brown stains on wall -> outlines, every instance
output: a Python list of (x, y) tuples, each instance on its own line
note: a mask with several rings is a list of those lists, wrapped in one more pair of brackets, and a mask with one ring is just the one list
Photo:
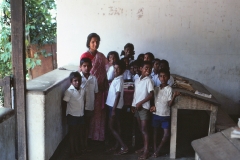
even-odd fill
[(123, 14), (123, 8), (115, 7), (110, 6), (109, 9), (109, 15), (119, 15)]
[(137, 13), (137, 18), (139, 19), (143, 17), (144, 13), (144, 8), (140, 8)]

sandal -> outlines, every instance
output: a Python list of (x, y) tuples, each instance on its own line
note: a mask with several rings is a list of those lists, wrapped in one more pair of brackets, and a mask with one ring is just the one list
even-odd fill
[(124, 150), (123, 146), (118, 152), (113, 155), (122, 155), (128, 153), (129, 149), (128, 151), (128, 148)]

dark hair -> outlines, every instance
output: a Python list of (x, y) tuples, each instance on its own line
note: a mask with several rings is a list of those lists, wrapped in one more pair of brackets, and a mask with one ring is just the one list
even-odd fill
[(79, 72), (75, 71), (77, 72), (71, 72), (69, 76), (70, 82), (72, 83), (73, 78), (77, 78), (81, 79), (82, 78)]
[(114, 51), (110, 51), (107, 56), (108, 61), (110, 56), (110, 55), (114, 55), (116, 59), (116, 61), (119, 61), (120, 60), (118, 52)]
[(125, 59), (129, 61), (130, 62), (129, 58), (128, 57), (124, 57), (120, 59), (122, 60), (120, 61), (124, 61)]
[(133, 61), (134, 57), (133, 55), (135, 54), (134, 47), (135, 46), (131, 43), (127, 43), (124, 47), (124, 49), (121, 53), (120, 57), (121, 56), (126, 54), (125, 53), (124, 51), (126, 48), (130, 48), (133, 52), (130, 53), (131, 55), (132, 56), (128, 58), (131, 58)]
[(90, 46), (91, 45), (89, 45), (92, 38), (94, 37), (98, 39), (100, 42), (100, 36), (99, 35), (95, 33), (92, 33), (88, 35), (86, 45), (88, 49)]
[(126, 68), (126, 66), (123, 60), (119, 60), (115, 62), (114, 65), (118, 65), (122, 72), (123, 73)]
[(167, 60), (162, 59), (160, 62), (160, 65), (162, 63), (166, 65), (168, 68), (169, 71), (169, 64)]
[(140, 67), (143, 61), (144, 60), (136, 60), (132, 62), (133, 67), (135, 65), (139, 67)]
[(143, 60), (144, 58), (144, 54), (142, 53), (138, 55), (137, 60)]
[(89, 63), (92, 67), (92, 63), (91, 59), (87, 58), (82, 58), (80, 61), (80, 66), (84, 65), (82, 64), (85, 63)]
[(159, 62), (160, 64), (161, 60), (157, 58), (156, 57), (153, 61), (153, 65), (155, 62)]
[(154, 53), (148, 52), (146, 53), (145, 54), (145, 55), (149, 55), (149, 56), (153, 61), (155, 58), (156, 57), (152, 54)]
[(142, 64), (141, 62), (140, 67), (144, 67), (144, 65), (148, 65), (152, 66), (152, 63), (148, 61), (142, 61)]
[(168, 69), (164, 68), (159, 70), (159, 76), (160, 74), (161, 73), (165, 73), (170, 79), (170, 71)]

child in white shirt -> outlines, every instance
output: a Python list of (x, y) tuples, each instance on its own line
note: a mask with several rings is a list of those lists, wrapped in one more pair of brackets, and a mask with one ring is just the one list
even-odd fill
[[(155, 98), (155, 106), (150, 107), (150, 112), (153, 112), (152, 123), (153, 128), (154, 126), (154, 140), (153, 138), (154, 146), (154, 150), (153, 157), (155, 158), (159, 156), (159, 153), (161, 149), (166, 142), (169, 138), (170, 133), (170, 119), (171, 121), (170, 114), (170, 108), (174, 100), (181, 93), (177, 92), (174, 92), (173, 96), (172, 93), (172, 89), (167, 83), (169, 79), (170, 75), (170, 73), (168, 69), (160, 69), (159, 74), (159, 78), (161, 82), (160, 87), (156, 87), (154, 92)], [(164, 134), (162, 139), (160, 143), (157, 148), (157, 130), (160, 126), (164, 131)]]
[(125, 82), (127, 82), (132, 81), (132, 77), (131, 73), (129, 69), (129, 58), (125, 57), (120, 60), (124, 63), (125, 63), (125, 67), (126, 65), (125, 69), (126, 68), (124, 72), (123, 73), (123, 78)]
[(114, 66), (113, 66), (116, 61), (119, 61), (119, 56), (117, 52), (115, 51), (110, 51), (107, 56), (107, 57), (109, 64), (107, 71), (107, 77), (109, 82), (111, 82), (113, 80), (114, 76)]
[(84, 98), (85, 94), (84, 90), (80, 87), (81, 83), (81, 76), (79, 72), (72, 72), (69, 77), (71, 84), (71, 85), (65, 92), (63, 100), (67, 102), (67, 108), (66, 112), (67, 118), (69, 137), (70, 156), (74, 158), (78, 157), (80, 153), (80, 146), (79, 141), (82, 145), (83, 143), (83, 138), (84, 118)]
[[(170, 71), (170, 69), (169, 64), (167, 60), (162, 59), (160, 62), (160, 69), (166, 69)], [(168, 81), (167, 82), (168, 85), (171, 86), (174, 84), (174, 79), (170, 74), (170, 77)], [(161, 85), (161, 82), (160, 83)]]
[[(118, 142), (121, 146), (120, 152), (119, 150), (116, 154), (116, 155), (120, 155), (124, 154), (128, 152), (128, 148), (124, 142), (123, 142), (119, 132), (120, 130), (120, 121), (122, 108), (124, 104), (123, 95), (124, 90), (123, 85), (124, 84), (123, 75), (122, 75), (125, 68), (125, 66), (123, 62), (121, 61), (117, 61), (114, 66), (114, 71), (115, 77), (112, 82), (109, 89), (108, 96), (106, 102), (107, 107), (108, 105), (109, 113), (109, 127), (113, 135), (117, 142), (118, 145)], [(118, 147), (116, 144), (115, 147), (112, 149), (111, 150), (117, 149)]]
[(156, 87), (160, 85), (160, 81), (158, 75), (160, 68), (160, 59), (156, 58), (155, 58), (153, 62), (153, 67), (151, 75), (151, 77), (154, 83), (154, 87)]
[(135, 113), (135, 118), (136, 116), (141, 131), (142, 133), (144, 145), (142, 149), (141, 149), (135, 152), (138, 153), (144, 153), (138, 158), (141, 159), (147, 159), (149, 155), (149, 140), (148, 125), (149, 117), (150, 101), (153, 97), (154, 93), (153, 92), (154, 89), (153, 82), (149, 76), (151, 73), (152, 67), (152, 63), (148, 61), (144, 61), (141, 66), (141, 77), (136, 79), (135, 82), (135, 87), (134, 96), (132, 104), (132, 112)]
[(85, 121), (85, 141), (84, 145), (86, 151), (90, 150), (88, 144), (88, 139), (89, 129), (92, 117), (93, 117), (94, 111), (95, 94), (98, 93), (98, 85), (96, 77), (90, 74), (90, 71), (92, 67), (92, 63), (90, 59), (88, 58), (82, 58), (80, 61), (80, 68), (81, 72), (80, 73), (82, 77), (82, 81), (81, 88), (84, 89), (85, 93), (85, 109), (84, 113)]

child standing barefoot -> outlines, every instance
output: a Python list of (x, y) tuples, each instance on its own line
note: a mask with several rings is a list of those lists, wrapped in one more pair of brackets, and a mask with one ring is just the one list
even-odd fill
[(144, 153), (138, 158), (141, 159), (147, 159), (149, 155), (149, 140), (148, 125), (149, 117), (150, 101), (153, 97), (154, 94), (153, 91), (154, 90), (153, 83), (149, 76), (151, 74), (152, 66), (151, 62), (146, 61), (142, 63), (141, 68), (141, 77), (135, 80), (135, 88), (133, 101), (132, 106), (132, 112), (135, 113), (135, 118), (136, 116), (139, 126), (139, 127), (142, 133), (144, 144), (143, 148), (135, 152), (138, 153)]
[[(121, 145), (120, 151), (117, 152), (116, 155), (120, 155), (124, 154), (128, 152), (128, 148), (122, 140), (120, 136), (120, 130), (121, 130), (120, 126), (120, 121), (122, 108), (124, 104), (123, 99), (123, 84), (124, 82), (123, 77), (122, 73), (123, 74), (125, 67), (124, 63), (121, 61), (117, 61), (114, 66), (114, 73), (115, 77), (112, 82), (110, 86), (108, 95), (106, 103), (108, 105), (109, 113), (109, 127), (113, 135), (117, 142), (118, 143)], [(115, 149), (117, 149), (116, 147), (115, 145)]]
[(71, 85), (65, 92), (65, 94), (63, 100), (67, 102), (67, 108), (66, 112), (67, 118), (69, 139), (70, 155), (70, 156), (74, 158), (80, 155), (80, 144), (82, 144), (83, 140), (83, 135), (84, 115), (84, 98), (85, 94), (83, 88), (82, 90), (80, 86), (81, 84), (81, 76), (79, 72), (72, 72), (69, 77), (71, 84)]
[[(170, 117), (170, 108), (174, 100), (180, 93), (175, 91), (172, 97), (172, 89), (167, 83), (169, 79), (170, 75), (170, 73), (168, 69), (161, 69), (159, 72), (159, 78), (161, 82), (161, 84), (159, 88), (157, 87), (155, 90), (155, 106), (153, 106), (150, 108), (150, 112), (153, 112), (152, 123), (153, 128), (154, 126), (154, 134), (153, 138), (154, 146), (154, 153), (152, 156), (156, 158), (157, 157), (159, 156), (159, 153), (163, 146), (169, 138), (169, 134), (170, 122), (171, 118)], [(157, 148), (157, 130), (160, 126), (164, 131), (164, 134), (162, 139), (160, 143)]]

